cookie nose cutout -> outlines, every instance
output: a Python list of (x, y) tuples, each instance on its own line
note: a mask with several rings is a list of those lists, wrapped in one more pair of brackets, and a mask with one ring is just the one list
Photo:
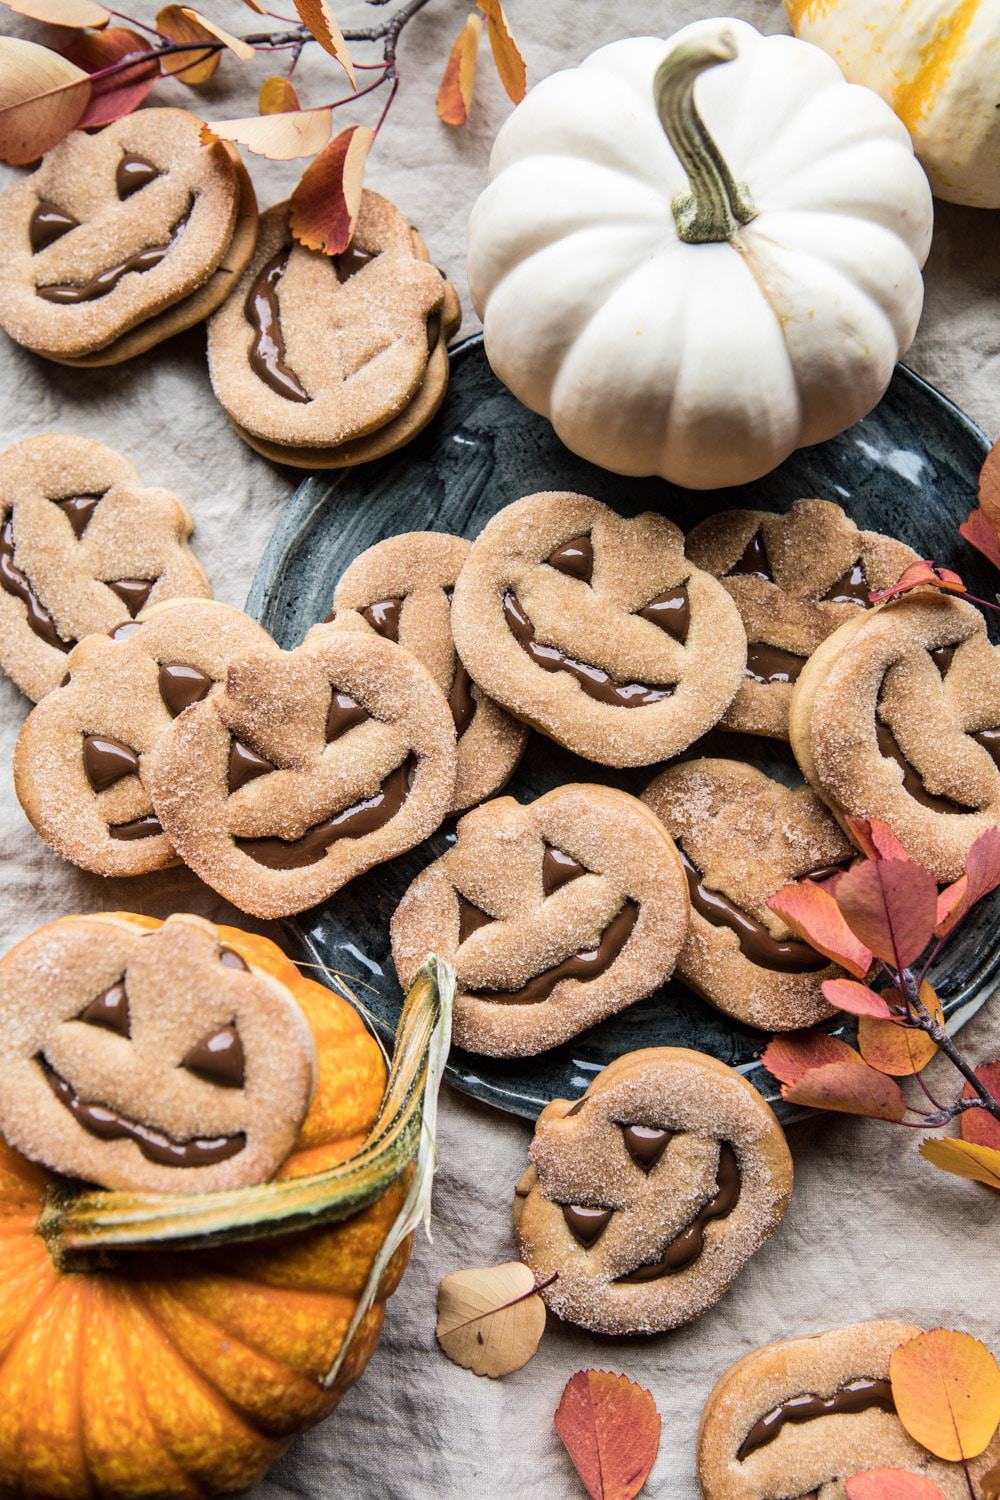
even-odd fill
[(88, 1004), (76, 1019), (81, 1022), (106, 1029), (126, 1038), (131, 1036), (130, 1010), (124, 982), (119, 981), (109, 987)]

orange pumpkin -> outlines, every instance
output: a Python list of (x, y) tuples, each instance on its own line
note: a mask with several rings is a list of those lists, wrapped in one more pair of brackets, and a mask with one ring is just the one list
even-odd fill
[[(252, 965), (270, 972), (293, 992), (313, 1031), (319, 1060), (318, 1089), (293, 1153), (283, 1165), (284, 1189), (268, 1183), (230, 1196), (253, 1210), (238, 1231), (242, 1243), (195, 1250), (158, 1248), (155, 1227), (141, 1253), (114, 1255), (101, 1266), (64, 1261), (63, 1250), (74, 1238), (51, 1233), (54, 1179), (0, 1142), (0, 1490), (41, 1497), (162, 1500), (242, 1489), (257, 1479), (284, 1450), (293, 1434), (326, 1415), (363, 1370), (378, 1342), (385, 1302), (402, 1277), (409, 1253), (408, 1237), (393, 1254), (329, 1389), (322, 1382), (336, 1360), (376, 1259), (406, 1197), (409, 1168), (352, 1218), (266, 1239), (255, 1238), (270, 1195), (288, 1194), (291, 1180), (323, 1172), (363, 1154), (382, 1105), (386, 1074), (380, 1050), (352, 1006), (324, 986), (303, 977), (273, 942), (224, 926), (219, 935)], [(160, 1204), (171, 1222), (170, 1200), (89, 1191), (83, 1206)], [(161, 925), (150, 918), (131, 917), (149, 928)]]

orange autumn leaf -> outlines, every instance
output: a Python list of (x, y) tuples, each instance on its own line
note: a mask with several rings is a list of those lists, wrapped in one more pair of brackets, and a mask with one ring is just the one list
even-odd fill
[(244, 145), (253, 153), (275, 160), (284, 160), (313, 155), (321, 151), (329, 139), (333, 116), (328, 108), (249, 117), (232, 121), (212, 122), (202, 126), (201, 137), (203, 145), (215, 139), (227, 140)]
[(360, 206), (367, 157), (374, 135), (368, 127), (353, 126), (343, 131), (328, 145), (308, 168), (291, 196), (289, 221), (292, 234), (304, 247), (332, 255), (339, 254), (350, 244)]
[(825, 1032), (817, 1030), (789, 1032), (773, 1037), (762, 1055), (762, 1060), (766, 1068), (781, 1082), (790, 1085), (796, 1084), (810, 1072), (827, 1065), (841, 1063), (863, 1066), (863, 1062), (858, 1053), (845, 1042)]
[(890, 826), (882, 820), (876, 818), (866, 819), (847, 817), (845, 821), (850, 835), (867, 856), (871, 859), (889, 859), (908, 860), (909, 856)]
[(258, 109), (262, 115), (290, 113), (300, 110), (300, 102), (296, 91), (290, 80), (281, 76), (267, 78), (261, 85), (258, 96)]
[(936, 1456), (952, 1463), (977, 1457), (987, 1448), (1000, 1424), (1000, 1367), (990, 1350), (972, 1335), (938, 1328), (918, 1336), (897, 1348), (891, 1356), (889, 1371), (893, 1397), (899, 1419), (910, 1436)]
[(91, 95), (91, 82), (86, 72), (61, 55), (44, 46), (19, 38), (0, 35), (0, 160), (17, 165), (27, 164), (47, 152), (77, 125), (86, 109)]
[(984, 463), (980, 474), (978, 498), (980, 508), (994, 531), (1000, 530), (1000, 439), (991, 448)]
[(822, 993), (828, 1003), (843, 1011), (858, 1016), (886, 1019), (893, 1013), (885, 998), (865, 984), (851, 980), (837, 979), (825, 981), (822, 986)]
[(487, 31), (492, 53), (499, 77), (509, 98), (516, 104), (523, 100), (526, 90), (526, 66), (524, 58), (514, 38), (500, 0), (477, 0), (478, 7), (487, 18)]
[(967, 589), (961, 577), (951, 570), (938, 566), (927, 558), (910, 564), (895, 584), (883, 590), (870, 592), (869, 599), (875, 604), (922, 586), (931, 586), (943, 592), (966, 593)]
[(935, 933), (939, 937), (947, 936), (977, 902), (1000, 884), (1000, 829), (994, 828), (984, 831), (971, 846), (966, 861), (966, 873), (940, 893), (937, 904)]
[[(904, 1027), (893, 1021), (862, 1015), (858, 1023), (858, 1037), (859, 1049), (864, 1060), (878, 1071), (894, 1077), (911, 1076), (923, 1070), (937, 1053), (937, 1046), (931, 1037), (923, 1030)], [(944, 1019), (939, 1000), (931, 985), (926, 981), (921, 985), (920, 996), (926, 1009), (942, 1024)], [(886, 993), (895, 996), (895, 990)]]
[(872, 1068), (859, 1058), (858, 1063), (843, 1061), (832, 1063), (813, 1069), (792, 1086), (782, 1086), (782, 1096), (787, 1101), (808, 1107), (898, 1122), (906, 1115), (907, 1105), (897, 1082)]
[(337, 60), (347, 75), (352, 87), (356, 89), (356, 75), (348, 47), (328, 0), (293, 0), (297, 15), (324, 51)]
[(171, 4), (162, 9), (156, 16), (155, 27), (175, 43), (192, 43), (192, 50), (170, 55), (162, 59), (162, 70), (165, 76), (171, 76), (192, 87), (197, 87), (209, 81), (217, 71), (221, 58), (218, 48), (206, 53), (205, 44), (212, 45), (219, 40), (197, 14), (178, 4)]
[(622, 1375), (593, 1370), (578, 1371), (566, 1384), (554, 1418), (555, 1427), (591, 1500), (631, 1500), (642, 1489), (655, 1461), (660, 1439), (660, 1416), (650, 1393)]
[(785, 886), (769, 899), (768, 906), (786, 921), (792, 929), (814, 947), (859, 979), (863, 979), (871, 966), (872, 954), (848, 927), (834, 897), (826, 887), (807, 880)]
[(881, 859), (865, 861), (852, 867), (837, 883), (836, 902), (847, 925), (864, 946), (885, 962), (899, 968), (912, 964), (923, 952), (933, 934), (937, 909), (937, 886), (931, 873), (923, 866), (911, 860)]
[(995, 567), (1000, 568), (1000, 536), (982, 508), (975, 508), (959, 527), (959, 531), (963, 538), (987, 558)]
[(845, 1482), (846, 1500), (945, 1500), (943, 1493), (938, 1486), (924, 1475), (897, 1469), (881, 1468), (866, 1471), (848, 1478)]
[[(981, 1108), (967, 1111), (960, 1118), (961, 1135), (964, 1140), (973, 1144), (985, 1146), (1000, 1151), (1000, 1121)], [(984, 1083), (994, 1098), (1000, 1100), (1000, 1060), (981, 1065), (975, 1069), (976, 1076)], [(972, 1087), (966, 1084), (963, 1094), (964, 1099), (975, 1097)]]
[(78, 128), (90, 128), (108, 124), (134, 111), (144, 100), (160, 76), (160, 65), (157, 57), (148, 55), (148, 43), (135, 32), (125, 28), (110, 27), (103, 30), (79, 33), (65, 49), (65, 55), (80, 68), (91, 74), (120, 61), (133, 53), (146, 54), (109, 77), (92, 81), (90, 100), (78, 123)]
[(1, 0), (7, 8), (25, 17), (49, 24), (75, 28), (101, 28), (107, 25), (111, 18), (110, 12), (94, 0)]
[(438, 116), (444, 123), (454, 126), (463, 126), (467, 121), (473, 98), (480, 35), (482, 30), (482, 17), (474, 11), (469, 17), (452, 48), (438, 92), (436, 104)]
[(961, 1139), (951, 1138), (932, 1138), (924, 1141), (920, 1147), (921, 1154), (936, 1167), (953, 1175), (979, 1182), (989, 1187), (1000, 1190), (1000, 1150)]

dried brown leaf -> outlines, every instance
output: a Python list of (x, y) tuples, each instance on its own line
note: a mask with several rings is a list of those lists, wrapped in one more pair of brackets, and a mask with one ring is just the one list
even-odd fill
[(296, 112), (301, 108), (297, 93), (290, 80), (282, 76), (274, 76), (265, 80), (260, 87), (258, 98), (258, 107), (261, 114), (266, 115)]
[(291, 196), (289, 222), (292, 233), (296, 240), (307, 248), (331, 255), (339, 254), (350, 244), (360, 206), (367, 157), (374, 135), (368, 127), (352, 126), (343, 131), (327, 146), (307, 169)]
[(463, 126), (467, 121), (473, 98), (480, 36), (482, 29), (482, 18), (476, 11), (468, 16), (464, 26), (452, 48), (438, 92), (436, 105), (438, 115), (444, 123), (454, 126)]
[(0, 36), (0, 159), (18, 165), (32, 162), (54, 146), (77, 125), (86, 110), (91, 94), (91, 84), (87, 73), (66, 58), (46, 47), (20, 38)]
[(332, 123), (332, 112), (327, 108), (249, 117), (230, 121), (212, 122), (202, 127), (202, 140), (221, 139), (242, 144), (253, 153), (274, 160), (286, 160), (314, 155), (321, 150), (329, 139)]
[(524, 58), (512, 34), (509, 23), (500, 0), (477, 0), (479, 8), (486, 16), (488, 35), (492, 53), (499, 77), (510, 99), (516, 104), (523, 100), (526, 90), (526, 66)]
[(94, 0), (0, 0), (10, 10), (21, 15), (44, 23), (74, 28), (101, 28), (107, 25), (111, 18), (110, 12)]
[(463, 1271), (443, 1278), (438, 1293), (436, 1335), (441, 1348), (451, 1361), (479, 1375), (498, 1379), (521, 1368), (535, 1355), (545, 1326), (546, 1310), (537, 1292), (533, 1274), (522, 1262), (511, 1262), (497, 1267)]
[(300, 19), (323, 49), (340, 63), (348, 77), (352, 87), (356, 89), (356, 76), (348, 47), (328, 0), (292, 0)]

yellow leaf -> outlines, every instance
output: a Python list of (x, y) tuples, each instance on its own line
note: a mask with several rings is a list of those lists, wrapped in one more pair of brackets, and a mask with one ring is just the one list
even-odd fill
[(438, 115), (444, 123), (455, 126), (464, 125), (467, 121), (473, 98), (480, 35), (482, 30), (482, 18), (474, 11), (469, 17), (452, 48), (438, 92), (436, 105)]
[(251, 152), (275, 160), (286, 160), (314, 155), (323, 149), (329, 138), (332, 127), (332, 112), (327, 108), (279, 113), (234, 120), (210, 123), (202, 127), (202, 140), (221, 139), (245, 145)]
[(267, 78), (261, 85), (258, 98), (258, 107), (261, 114), (266, 115), (299, 111), (300, 103), (295, 88), (288, 78), (280, 76)]
[(523, 100), (526, 90), (526, 67), (524, 58), (514, 38), (500, 0), (477, 0), (480, 9), (486, 15), (489, 41), (499, 77), (510, 99), (516, 104)]
[(983, 1183), (1000, 1191), (1000, 1150), (958, 1138), (930, 1138), (922, 1143), (920, 1149), (922, 1155), (940, 1169), (958, 1176)]
[(953, 1462), (975, 1458), (986, 1450), (1000, 1424), (1000, 1367), (990, 1350), (971, 1335), (941, 1328), (922, 1334), (895, 1349), (890, 1361), (890, 1378), (896, 1411), (906, 1431), (921, 1445), (940, 1458)]
[[(937, 1045), (925, 1031), (901, 1026), (893, 1021), (862, 1015), (858, 1022), (858, 1043), (861, 1054), (869, 1065), (886, 1074), (897, 1077), (911, 1076), (922, 1071), (937, 1053)], [(944, 1017), (938, 997), (929, 982), (923, 981), (920, 992), (920, 997), (926, 1009), (943, 1025)], [(890, 1003), (899, 999), (895, 991), (887, 990), (882, 993)]]
[(328, 0), (293, 0), (296, 11), (302, 22), (325, 51), (339, 62), (346, 72), (352, 87), (356, 89), (356, 75), (347, 45)]
[(156, 28), (176, 43), (202, 43), (201, 47), (194, 45), (191, 51), (163, 56), (161, 67), (164, 75), (177, 78), (188, 86), (196, 87), (209, 81), (217, 70), (222, 56), (217, 48), (206, 54), (204, 44), (213, 44), (219, 40), (210, 30), (183, 7), (177, 4), (171, 4), (160, 10), (155, 19)]
[(192, 23), (202, 27), (216, 39), (220, 41), (242, 61), (250, 61), (256, 56), (254, 47), (233, 35), (213, 21), (187, 5), (180, 8), (184, 16)]
[(33, 161), (57, 144), (80, 120), (90, 100), (91, 84), (87, 73), (51, 49), (27, 40), (0, 36), (0, 159), (13, 164), (24, 164)]
[(367, 157), (374, 135), (368, 127), (353, 126), (342, 131), (309, 166), (291, 196), (289, 222), (293, 237), (307, 248), (331, 255), (340, 254), (351, 242), (361, 201)]
[(443, 1352), (455, 1363), (478, 1374), (497, 1379), (523, 1367), (536, 1353), (546, 1323), (546, 1309), (536, 1291), (533, 1274), (522, 1262), (512, 1262), (493, 1268), (464, 1271), (445, 1277), (439, 1286), (436, 1335)]
[(0, 0), (9, 9), (21, 15), (44, 23), (74, 28), (89, 28), (100, 29), (107, 25), (111, 18), (110, 12), (94, 0)]

